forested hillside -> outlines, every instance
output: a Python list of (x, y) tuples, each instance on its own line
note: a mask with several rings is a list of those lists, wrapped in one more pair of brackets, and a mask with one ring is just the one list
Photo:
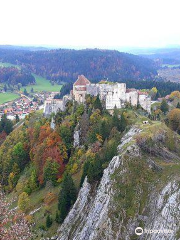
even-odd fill
[(178, 48), (168, 48), (164, 49), (158, 49), (154, 50), (154, 52), (153, 53), (149, 53), (147, 52), (146, 54), (142, 54), (142, 56), (147, 57), (150, 59), (160, 59), (163, 64), (172, 64), (170, 65), (176, 64), (180, 64), (180, 49)]
[[(35, 79), (33, 75), (28, 71), (24, 69), (19, 70), (18, 68), (14, 67), (0, 67), (0, 83), (6, 84), (10, 86), (10, 85), (14, 86), (20, 84), (22, 84), (19, 86), (25, 86), (29, 84), (33, 84), (35, 83)], [(6, 89), (5, 90), (6, 92)]]
[(0, 61), (5, 62), (22, 65), (28, 67), (29, 70), (37, 74), (58, 82), (71, 82), (76, 79), (78, 75), (83, 73), (87, 78), (94, 81), (98, 81), (102, 79), (107, 78), (112, 81), (124, 81), (125, 79), (132, 80), (149, 79), (153, 79), (157, 74), (155, 65), (153, 61), (148, 59), (137, 56), (130, 54), (118, 52), (118, 51), (92, 49), (80, 50), (74, 50), (64, 49), (44, 51), (31, 51), (7, 49), (0, 49)]

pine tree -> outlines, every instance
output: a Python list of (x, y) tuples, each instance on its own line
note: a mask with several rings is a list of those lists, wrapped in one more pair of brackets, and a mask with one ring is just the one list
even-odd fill
[(95, 101), (94, 102), (94, 108), (97, 109), (98, 109), (102, 112), (103, 109), (99, 96), (97, 96)]
[(24, 91), (24, 95), (28, 96), (28, 93), (25, 87)]
[(76, 189), (74, 183), (70, 174), (66, 173), (65, 174), (62, 183), (62, 188), (59, 195), (58, 208), (59, 212), (60, 211), (59, 217), (59, 221), (61, 224), (67, 215), (71, 207), (74, 203), (76, 199)]
[(180, 110), (180, 104), (179, 101), (176, 108), (179, 108)]
[(168, 113), (169, 107), (167, 103), (166, 99), (163, 99), (161, 103), (161, 104), (160, 108), (163, 113), (165, 114), (167, 111)]
[(81, 187), (83, 183), (86, 176), (87, 176), (89, 167), (89, 161), (86, 161), (84, 164), (83, 169), (83, 173), (81, 179), (80, 185)]
[(127, 124), (126, 121), (126, 120), (123, 113), (121, 115), (120, 126), (120, 130), (122, 133), (125, 129)]
[(20, 122), (18, 121), (20, 120), (18, 115), (16, 113), (15, 119), (16, 117), (16, 123)]
[(49, 228), (51, 227), (52, 223), (52, 219), (49, 214), (46, 219), (46, 227)]
[(118, 116), (118, 111), (116, 107), (114, 109), (114, 113), (112, 119), (112, 127), (116, 127), (118, 130), (119, 132), (121, 130), (120, 121), (120, 120)]

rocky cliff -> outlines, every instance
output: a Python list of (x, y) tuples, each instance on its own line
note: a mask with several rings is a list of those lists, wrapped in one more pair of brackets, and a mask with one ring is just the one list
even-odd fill
[[(108, 166), (104, 171), (103, 177), (98, 185), (90, 185), (87, 178), (86, 178), (77, 198), (76, 202), (58, 231), (58, 240), (98, 240), (105, 239), (110, 240), (115, 239), (119, 240), (140, 239), (169, 239), (173, 240), (177, 239), (180, 231), (180, 190), (179, 177), (180, 161), (178, 148), (180, 145), (179, 139), (175, 136), (170, 137), (171, 143), (169, 148), (169, 137), (167, 128), (159, 132), (159, 127), (155, 128), (148, 127), (142, 128), (138, 126), (134, 126), (126, 133), (118, 147), (118, 155), (113, 157)], [(151, 140), (154, 143), (142, 145), (143, 136), (152, 135)], [(135, 235), (135, 228), (140, 227), (145, 231), (142, 235)], [(153, 151), (153, 149), (160, 149), (159, 152)], [(160, 233), (154, 230), (162, 230)], [(145, 145), (146, 151), (143, 150)]]

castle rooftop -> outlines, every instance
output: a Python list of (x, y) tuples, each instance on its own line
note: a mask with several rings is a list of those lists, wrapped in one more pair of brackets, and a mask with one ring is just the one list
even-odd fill
[(74, 84), (74, 86), (77, 86), (82, 85), (82, 86), (92, 83), (83, 75), (79, 75), (78, 78)]

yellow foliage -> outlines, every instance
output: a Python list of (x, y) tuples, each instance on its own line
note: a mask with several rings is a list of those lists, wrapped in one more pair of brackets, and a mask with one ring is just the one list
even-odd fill
[(92, 152), (90, 148), (86, 153), (86, 157), (90, 158), (94, 158), (95, 157), (95, 153)]
[(175, 91), (171, 93), (169, 97), (171, 100), (174, 100), (175, 98), (180, 99), (180, 91)]
[(71, 171), (72, 174), (76, 173), (78, 169), (78, 164), (76, 163), (74, 163), (72, 168)]
[(100, 113), (101, 113), (99, 109), (96, 109), (92, 114), (90, 117), (90, 122), (93, 124), (98, 122), (101, 116)]
[(98, 134), (96, 134), (96, 137), (99, 142), (103, 142), (102, 136)]
[(28, 209), (30, 201), (28, 194), (25, 192), (24, 192), (19, 195), (18, 204), (19, 209), (23, 211), (24, 212)]
[(33, 221), (33, 216), (31, 215), (26, 215), (25, 217), (26, 221), (28, 221), (30, 223), (34, 222)]
[(80, 158), (83, 154), (83, 150), (81, 149), (79, 149), (77, 153), (77, 156)]

